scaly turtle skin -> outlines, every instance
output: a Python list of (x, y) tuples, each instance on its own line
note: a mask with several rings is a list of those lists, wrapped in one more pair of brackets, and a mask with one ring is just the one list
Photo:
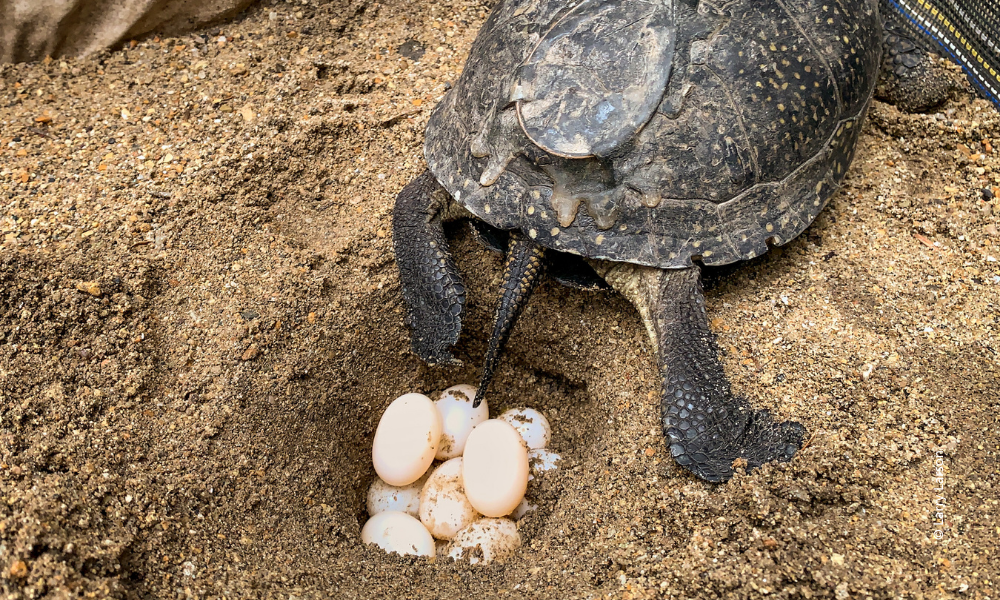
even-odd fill
[(885, 95), (924, 105), (940, 101), (952, 86), (935, 84), (927, 54), (903, 33), (885, 28), (877, 0), (739, 0), (715, 4), (694, 0), (508, 0), (495, 8), (476, 39), (461, 78), (436, 108), (426, 131), (425, 154), (430, 169), (400, 192), (394, 212), (394, 243), (415, 353), (433, 364), (455, 363), (448, 349), (458, 338), (466, 293), (448, 251), (441, 223), (447, 219), (472, 217), (479, 237), (492, 247), (507, 245), (504, 284), (476, 403), (486, 392), (502, 348), (539, 277), (546, 272), (566, 283), (597, 289), (602, 278), (637, 306), (655, 347), (663, 378), (662, 420), (671, 453), (679, 464), (709, 482), (729, 479), (734, 459), (745, 459), (750, 469), (770, 461), (788, 461), (801, 445), (805, 430), (799, 423), (778, 421), (731, 394), (707, 322), (697, 263), (715, 265), (750, 259), (797, 236), (817, 215), (846, 175), (881, 70), (890, 63)]

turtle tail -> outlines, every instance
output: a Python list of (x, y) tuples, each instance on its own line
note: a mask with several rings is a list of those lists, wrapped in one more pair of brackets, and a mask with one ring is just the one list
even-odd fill
[(732, 477), (734, 460), (745, 459), (748, 471), (770, 461), (788, 461), (801, 446), (805, 430), (801, 424), (791, 421), (777, 422), (767, 410), (755, 410), (745, 398), (733, 396), (718, 357), (718, 347), (708, 325), (698, 267), (670, 270), (620, 263), (610, 264), (598, 265), (598, 270), (614, 288), (627, 297), (639, 310), (657, 351), (662, 375), (663, 393), (661, 404), (662, 423), (671, 454), (677, 463), (697, 476), (711, 482), (724, 482)]
[(473, 404), (477, 408), (485, 396), (499, 361), (500, 354), (507, 341), (518, 318), (525, 307), (534, 288), (541, 278), (545, 271), (544, 249), (529, 240), (519, 233), (512, 233), (509, 240), (504, 268), (500, 299), (495, 312), (493, 329), (485, 359), (480, 382)]

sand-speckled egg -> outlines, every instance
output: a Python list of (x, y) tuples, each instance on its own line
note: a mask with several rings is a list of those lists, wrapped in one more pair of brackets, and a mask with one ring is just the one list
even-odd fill
[(551, 434), (549, 422), (539, 411), (529, 408), (519, 408), (506, 411), (498, 418), (511, 424), (523, 438), (529, 449), (538, 449), (545, 448), (549, 442)]
[(368, 491), (367, 500), (367, 507), (370, 517), (385, 511), (401, 511), (418, 518), (418, 512), (421, 490), (430, 473), (426, 473), (416, 481), (404, 486), (391, 486), (377, 476)]
[(377, 545), (387, 552), (394, 552), (404, 555), (421, 555), (431, 557), (435, 556), (435, 541), (423, 525), (415, 518), (403, 512), (395, 511), (387, 511), (378, 514), (369, 519), (362, 529), (361, 536), (363, 543)]
[(521, 501), (517, 507), (509, 515), (511, 519), (518, 521), (530, 512), (537, 510), (538, 506), (530, 502), (526, 496)]
[(516, 524), (508, 519), (487, 518), (477, 521), (460, 531), (450, 545), (448, 552), (448, 556), (457, 560), (467, 558), (472, 565), (480, 562), (487, 563), (508, 558), (514, 553), (521, 543)]
[(437, 408), (441, 414), (443, 427), (442, 438), (436, 456), (440, 460), (448, 460), (462, 455), (468, 437), (474, 427), (489, 418), (488, 406), (485, 400), (476, 408), (472, 407), (476, 392), (476, 387), (466, 384), (462, 384), (447, 388), (436, 402)]
[(474, 428), (466, 443), (462, 473), (467, 497), (474, 508), (487, 517), (498, 517), (507, 515), (518, 506), (526, 491), (528, 479), (528, 450), (521, 436), (508, 422), (492, 419), (484, 422)]
[(560, 455), (546, 449), (533, 449), (528, 452), (530, 474), (528, 479), (530, 480), (547, 472), (557, 470), (559, 462), (562, 460)]
[(381, 479), (391, 486), (405, 486), (419, 479), (431, 464), (439, 446), (442, 429), (441, 417), (434, 403), (426, 396), (416, 393), (410, 393), (399, 397), (390, 404), (383, 414), (374, 436), (372, 458), (376, 472)]
[(452, 539), (457, 532), (481, 517), (466, 497), (464, 490), (462, 468), (464, 458), (458, 457), (445, 462), (432, 471), (424, 486), (420, 496), (419, 519), (435, 539)]
[(539, 506), (531, 501), (537, 492), (536, 488), (539, 484), (539, 478), (558, 469), (561, 456), (547, 449), (535, 449), (528, 452), (529, 464), (529, 481), (526, 495), (510, 515), (513, 520), (518, 521), (530, 512), (536, 511)]

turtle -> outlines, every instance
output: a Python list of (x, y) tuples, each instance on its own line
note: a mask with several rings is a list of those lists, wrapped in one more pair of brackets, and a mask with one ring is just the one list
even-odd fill
[(459, 365), (451, 350), (460, 336), (466, 290), (448, 246), (442, 223), (465, 218), (484, 245), (505, 253), (502, 284), (475, 404), (485, 397), (504, 345), (534, 288), (545, 274), (578, 289), (616, 289), (636, 306), (652, 342), (662, 375), (661, 419), (667, 445), (676, 463), (703, 480), (720, 483), (732, 477), (742, 458), (748, 471), (770, 461), (789, 461), (802, 445), (807, 431), (799, 422), (778, 420), (730, 391), (707, 318), (700, 269), (750, 260), (792, 240), (814, 220), (844, 179), (858, 144), (862, 123), (876, 90), (916, 109), (940, 102), (952, 89), (927, 50), (933, 41), (907, 20), (911, 15), (874, 0), (504, 0), (493, 9), (474, 42), (460, 78), (435, 107), (426, 127), (424, 153), (428, 168), (398, 192), (392, 214), (393, 242), (413, 351), (430, 365)]

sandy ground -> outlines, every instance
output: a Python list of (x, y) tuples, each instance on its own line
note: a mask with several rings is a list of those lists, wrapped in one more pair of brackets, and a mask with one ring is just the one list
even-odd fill
[(177, 39), (150, 39), (89, 59), (0, 67), (0, 585), (5, 598), (640, 598), (669, 597), (996, 598), (999, 594), (998, 363), (1000, 119), (986, 102), (958, 96), (934, 115), (906, 115), (876, 102), (848, 183), (805, 235), (763, 259), (712, 280), (708, 309), (736, 390), (809, 428), (811, 440), (790, 464), (769, 466), (719, 487), (696, 481), (671, 463), (658, 424), (658, 376), (643, 330), (632, 307), (616, 295), (541, 285), (515, 332), (491, 399), (493, 411), (527, 403), (547, 413), (567, 466), (545, 486), (541, 508), (520, 523), (524, 544), (516, 559), (486, 567), (392, 556), (359, 543), (373, 432), (382, 409), (400, 393), (476, 381), (501, 260), (476, 244), (462, 227), (454, 228), (454, 248), (470, 288), (469, 317), (457, 352), (467, 366), (452, 371), (426, 368), (409, 351), (389, 233), (393, 195), (423, 168), (422, 133), (431, 109), (457, 75), (488, 6), (456, 0), (263, 4), (228, 26)]

